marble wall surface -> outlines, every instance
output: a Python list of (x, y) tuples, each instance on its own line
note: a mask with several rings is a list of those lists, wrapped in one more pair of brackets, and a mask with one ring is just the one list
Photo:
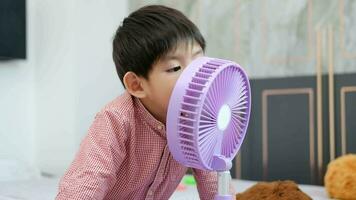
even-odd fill
[(208, 0), (131, 0), (129, 4), (130, 12), (144, 5), (151, 4), (163, 4), (177, 8), (187, 15), (200, 29), (207, 41), (207, 56), (223, 58), (233, 60), (244, 66), (251, 77), (256, 78), (279, 77), (289, 77), (316, 74), (316, 30), (322, 30), (322, 61), (323, 73), (328, 73), (328, 38), (327, 27), (331, 27), (333, 31), (332, 48), (335, 72), (339, 74), (356, 72), (356, 0), (228, 0), (220, 1)]

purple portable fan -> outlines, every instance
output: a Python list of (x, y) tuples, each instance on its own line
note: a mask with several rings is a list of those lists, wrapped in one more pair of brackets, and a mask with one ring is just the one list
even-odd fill
[(249, 81), (246, 74), (239, 65), (231, 61), (206, 57), (201, 57), (194, 60), (182, 73), (177, 81), (170, 98), (167, 117), (167, 136), (169, 149), (176, 160), (185, 166), (195, 168), (214, 171), (218, 171), (218, 193), (214, 199), (233, 199), (232, 195), (229, 195), (230, 169), (232, 166), (232, 160), (236, 155), (244, 139), (249, 121), (251, 100), (251, 95)]

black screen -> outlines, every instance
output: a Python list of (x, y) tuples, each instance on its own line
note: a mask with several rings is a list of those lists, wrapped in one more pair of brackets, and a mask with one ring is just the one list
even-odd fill
[(26, 58), (26, 0), (0, 0), (0, 59), (25, 58)]

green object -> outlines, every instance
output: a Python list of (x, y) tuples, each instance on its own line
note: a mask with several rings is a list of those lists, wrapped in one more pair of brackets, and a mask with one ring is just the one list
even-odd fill
[(189, 185), (196, 185), (196, 182), (193, 176), (189, 175), (185, 175), (187, 176), (184, 176), (183, 181), (184, 184)]

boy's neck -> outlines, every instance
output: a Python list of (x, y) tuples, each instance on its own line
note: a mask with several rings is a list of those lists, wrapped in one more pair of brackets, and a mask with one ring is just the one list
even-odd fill
[(150, 114), (157, 120), (164, 124), (166, 123), (166, 121), (165, 116), (162, 116), (159, 111), (154, 109), (155, 107), (153, 103), (149, 100), (145, 98), (138, 98), (139, 100)]

